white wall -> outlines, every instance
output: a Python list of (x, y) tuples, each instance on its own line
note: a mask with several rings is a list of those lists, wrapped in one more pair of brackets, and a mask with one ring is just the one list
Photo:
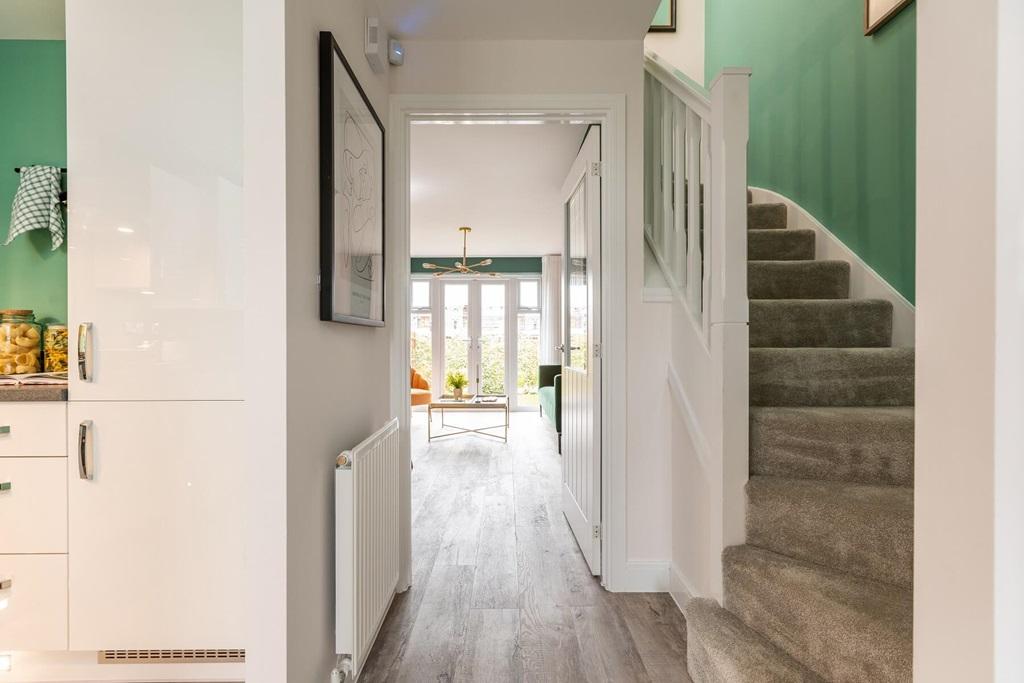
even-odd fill
[(1024, 530), (1021, 414), (1024, 410), (1022, 352), (1024, 345), (1024, 293), (1020, 189), (1024, 184), (1020, 122), (1024, 116), (1020, 75), (1024, 18), (1018, 0), (977, 0), (966, 13), (961, 2), (937, 1), (918, 3), (917, 324), (915, 516), (915, 679), (925, 681), (1018, 681), (1024, 676), (1021, 642), (1024, 637), (1024, 600), (1020, 583)]
[[(248, 327), (251, 407), (249, 425), (254, 523), (267, 526), (250, 529), (250, 643), (247, 681), (326, 681), (334, 662), (333, 470), (336, 453), (363, 440), (388, 418), (388, 338), (385, 330), (319, 322), (316, 279), (318, 271), (318, 126), (317, 39), (319, 30), (332, 30), (379, 115), (387, 115), (387, 78), (373, 75), (362, 55), (363, 3), (322, 0), (246, 1), (246, 203), (250, 250)], [(261, 599), (268, 602), (266, 613), (260, 609)], [(257, 509), (261, 503), (272, 507), (266, 511)]]
[(643, 133), (642, 129), (643, 81), (642, 43), (640, 39), (616, 41), (569, 41), (407, 42), (405, 65), (391, 72), (392, 94), (595, 94), (624, 93), (627, 98), (627, 341), (628, 349), (627, 372), (627, 559), (641, 564), (653, 562), (667, 566), (670, 553), (669, 527), (670, 503), (668, 456), (668, 424), (665, 392), (665, 366), (657, 357), (667, 336), (655, 304), (642, 303), (643, 271)]
[(698, 83), (704, 85), (705, 17), (705, 0), (677, 0), (677, 30), (673, 33), (649, 33), (644, 42), (645, 48), (657, 53), (660, 57)]

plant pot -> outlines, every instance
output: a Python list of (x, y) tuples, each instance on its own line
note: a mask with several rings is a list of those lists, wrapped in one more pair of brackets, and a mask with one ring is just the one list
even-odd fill
[(463, 389), (460, 387), (456, 388), (453, 388), (453, 397), (457, 400), (461, 400), (463, 397)]

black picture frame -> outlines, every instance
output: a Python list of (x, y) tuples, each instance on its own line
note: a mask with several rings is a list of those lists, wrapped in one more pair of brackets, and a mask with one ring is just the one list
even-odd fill
[[(319, 282), (320, 321), (381, 327), (385, 325), (385, 128), (331, 32), (322, 30), (319, 35), (320, 276)], [(340, 160), (336, 158), (337, 143), (345, 145)], [(357, 155), (348, 148), (350, 140), (359, 146)], [(343, 120), (340, 136), (335, 127), (339, 119)]]
[(649, 33), (676, 32), (677, 28), (677, 0), (670, 0), (670, 5), (669, 9), (670, 17), (670, 24), (665, 24), (651, 25), (648, 30)]

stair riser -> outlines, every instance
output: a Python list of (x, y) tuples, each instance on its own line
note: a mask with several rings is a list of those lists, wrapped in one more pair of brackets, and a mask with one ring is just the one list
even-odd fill
[(747, 484), (747, 543), (791, 557), (819, 564), (857, 576), (907, 587), (912, 584), (913, 564), (913, 493), (910, 488), (886, 487), (753, 477)]
[(914, 358), (912, 349), (782, 349), (756, 348), (750, 350), (750, 403), (755, 406), (912, 406), (914, 401)]
[(885, 301), (844, 300), (824, 301), (792, 300), (752, 300), (750, 304), (750, 347), (818, 347), (841, 348), (890, 347), (892, 336), (892, 303)]
[(911, 680), (913, 611), (911, 591), (882, 583), (855, 579), (829, 570), (754, 549), (739, 547), (727, 549), (723, 556), (725, 607), (751, 628), (826, 680), (862, 683)]
[(787, 228), (787, 207), (783, 204), (748, 204), (748, 229), (753, 230), (778, 230)]
[(758, 475), (898, 486), (912, 486), (914, 481), (914, 422), (912, 409), (852, 409), (752, 408), (750, 423), (750, 473)]
[(815, 233), (811, 230), (748, 230), (748, 260), (779, 260), (783, 261), (806, 260), (813, 260), (815, 256)]
[(748, 265), (748, 294), (750, 299), (845, 299), (849, 297), (850, 268), (848, 263), (840, 261), (751, 261)]

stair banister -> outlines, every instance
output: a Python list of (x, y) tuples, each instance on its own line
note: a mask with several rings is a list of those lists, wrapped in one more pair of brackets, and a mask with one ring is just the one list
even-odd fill
[(749, 127), (749, 69), (727, 68), (716, 77), (709, 92), (652, 54), (645, 58), (645, 145), (647, 154), (645, 192), (645, 239), (672, 292), (672, 348), (669, 373), (672, 390), (681, 394), (680, 409), (693, 443), (673, 443), (674, 458), (693, 458), (708, 480), (710, 556), (700, 558), (706, 583), (687, 587), (697, 594), (722, 599), (721, 551), (727, 546), (745, 542), (745, 486), (748, 472), (749, 386), (747, 267), (747, 147)]

